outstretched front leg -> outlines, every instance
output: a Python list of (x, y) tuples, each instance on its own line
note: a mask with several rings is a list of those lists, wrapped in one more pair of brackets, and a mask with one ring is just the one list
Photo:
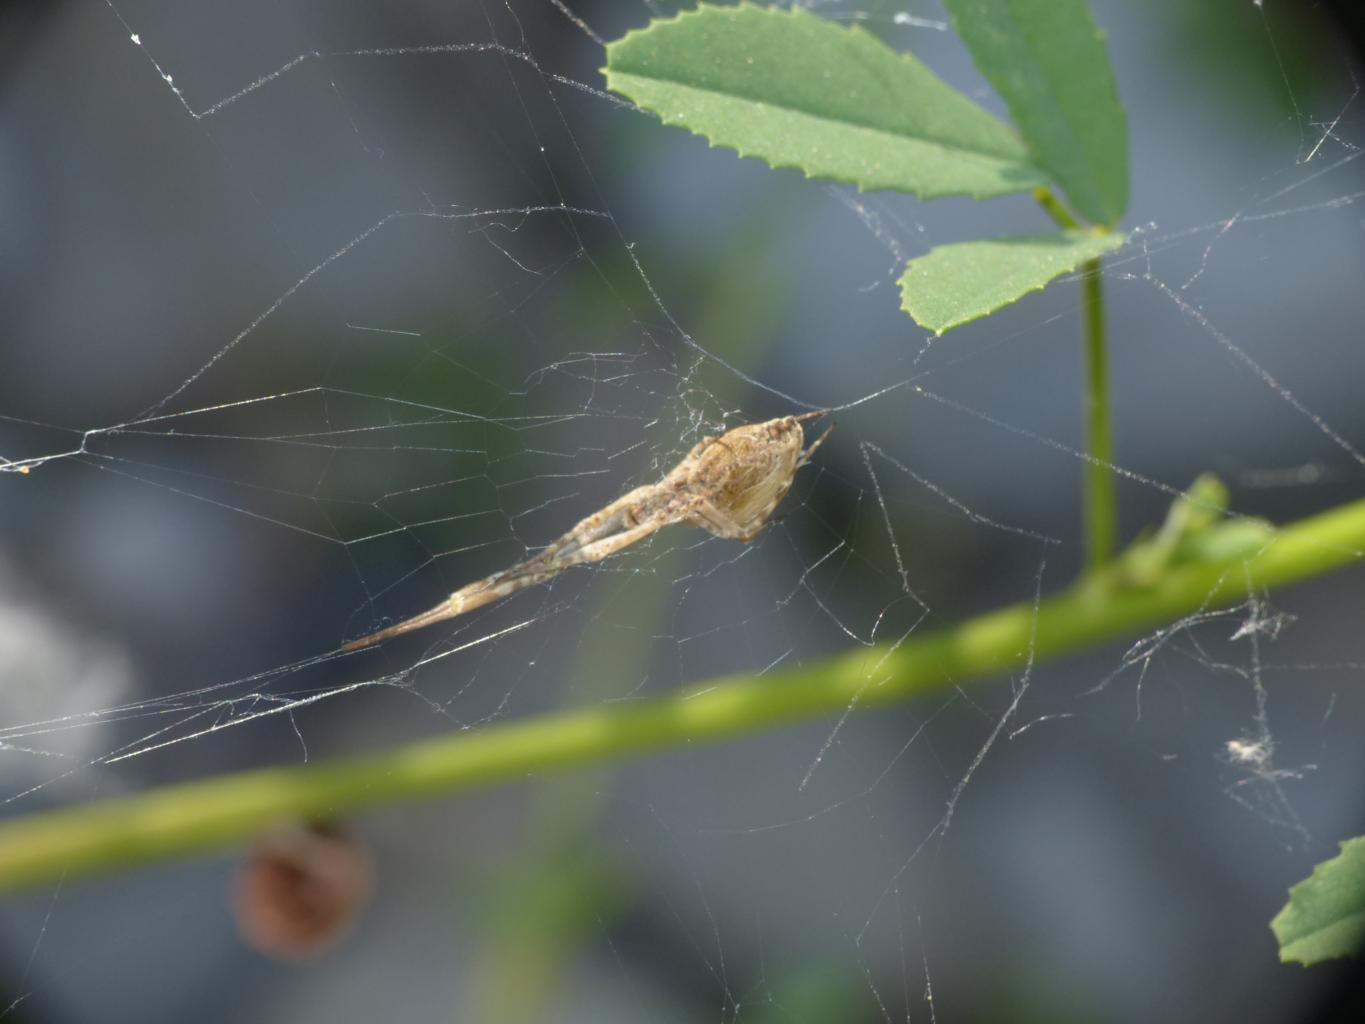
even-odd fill
[[(620, 530), (621, 521), (632, 517), (628, 509), (608, 518), (617, 531), (601, 537), (602, 526), (591, 517), (544, 551), (513, 567), (461, 588), (439, 604), (423, 613), (344, 644), (340, 651), (349, 652), (470, 612), (526, 588), (546, 582), (566, 569), (578, 564), (601, 560), (648, 536), (673, 520), (655, 515), (644, 519), (628, 529)], [(599, 538), (583, 543), (585, 535)]]
[(832, 423), (825, 428), (825, 432), (811, 442), (811, 446), (801, 453), (801, 458), (796, 464), (796, 468), (799, 469), (810, 461), (810, 457), (815, 454), (815, 450), (825, 443), (825, 438), (829, 437), (834, 431), (835, 424)]

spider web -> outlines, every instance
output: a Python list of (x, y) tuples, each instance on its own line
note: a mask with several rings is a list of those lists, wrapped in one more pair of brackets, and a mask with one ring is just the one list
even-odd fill
[[(1063, 587), (1081, 562), (1079, 295), (1071, 281), (933, 342), (899, 312), (895, 282), (905, 259), (948, 241), (1040, 229), (1026, 200), (924, 203), (803, 181), (664, 128), (600, 89), (601, 43), (674, 8), (551, 3), (389, 6), (383, 9), (113, 3), (34, 14), (5, 78), (7, 338), (0, 375), (0, 745), (12, 815), (245, 767), (339, 756), (567, 707), (627, 700), (732, 673), (755, 674), (915, 633)], [(1361, 827), (1359, 570), (1224, 611), (1204, 609), (1135, 642), (923, 700), (631, 763), (372, 814), (355, 824), (379, 854), (377, 896), (354, 936), (307, 968), (269, 971), (238, 943), (226, 908), (230, 863), (221, 857), (6, 898), (5, 1015), (16, 1020), (408, 1018), (759, 1021), (1211, 1017), (1300, 1021), (1338, 976), (1279, 973), (1267, 927), (1288, 884)], [(1131, 539), (1206, 469), (1229, 483), (1235, 511), (1284, 522), (1357, 496), (1365, 446), (1360, 390), (1362, 129), (1356, 70), (1343, 46), (1285, 5), (1096, 5), (1128, 109), (1134, 157), (1133, 241), (1105, 265), (1123, 534)], [(831, 408), (838, 426), (758, 541), (742, 546), (681, 527), (471, 615), (348, 657), (336, 649), (540, 548), (630, 487), (658, 479), (700, 438), (747, 421)], [(824, 16), (862, 23), (998, 110), (935, 7), (819, 6)]]

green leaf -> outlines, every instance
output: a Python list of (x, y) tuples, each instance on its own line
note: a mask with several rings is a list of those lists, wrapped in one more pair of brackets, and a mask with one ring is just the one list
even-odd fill
[(1339, 855), (1316, 866), (1311, 876), (1290, 888), (1290, 900), (1269, 924), (1280, 944), (1280, 959), (1284, 962), (1297, 962), (1307, 965), (1360, 952), (1365, 945), (1365, 836), (1342, 841)]
[(933, 247), (926, 255), (910, 260), (900, 280), (903, 309), (920, 325), (940, 334), (953, 327), (978, 319), (1043, 287), (1052, 280), (1122, 245), (1126, 237), (1119, 233), (1095, 234), (1081, 230), (1049, 235), (1019, 236)]
[(1013, 130), (943, 82), (910, 54), (896, 52), (858, 26), (840, 27), (798, 7), (787, 10), (744, 4), (734, 7), (707, 5), (649, 25), (607, 45), (606, 84), (671, 125), (682, 126), (744, 156), (759, 157), (775, 168), (798, 167), (808, 176), (852, 183), (863, 189), (896, 189), (926, 198), (949, 195), (992, 196), (1028, 190), (1048, 183)]
[(1103, 34), (1096, 29), (1085, 0), (944, 0), (957, 32), (970, 50), (977, 67), (1004, 99), (1036, 162), (1059, 181), (1077, 212), (1093, 223), (1109, 225), (1121, 219), (1128, 202), (1128, 163), (1125, 114), (1118, 101), (1113, 75), (1105, 52)]

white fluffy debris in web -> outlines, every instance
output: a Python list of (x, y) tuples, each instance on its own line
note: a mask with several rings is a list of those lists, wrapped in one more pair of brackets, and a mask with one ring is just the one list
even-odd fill
[(130, 667), (124, 652), (112, 644), (91, 638), (24, 598), (20, 581), (8, 567), (0, 563), (0, 723), (0, 754), (11, 755), (4, 760), (5, 771), (12, 778), (42, 764), (44, 777), (52, 775), (50, 759), (69, 761), (74, 768), (94, 757), (97, 745), (105, 739), (88, 709), (114, 707), (127, 692), (130, 684)]

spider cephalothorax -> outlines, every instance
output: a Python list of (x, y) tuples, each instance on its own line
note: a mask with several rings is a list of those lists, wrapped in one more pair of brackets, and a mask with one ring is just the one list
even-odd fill
[(685, 520), (723, 537), (748, 541), (758, 534), (791, 486), (796, 471), (809, 453), (803, 452), (804, 434), (800, 417), (790, 416), (741, 427), (699, 443), (662, 483), (677, 494), (680, 504), (691, 506)]

